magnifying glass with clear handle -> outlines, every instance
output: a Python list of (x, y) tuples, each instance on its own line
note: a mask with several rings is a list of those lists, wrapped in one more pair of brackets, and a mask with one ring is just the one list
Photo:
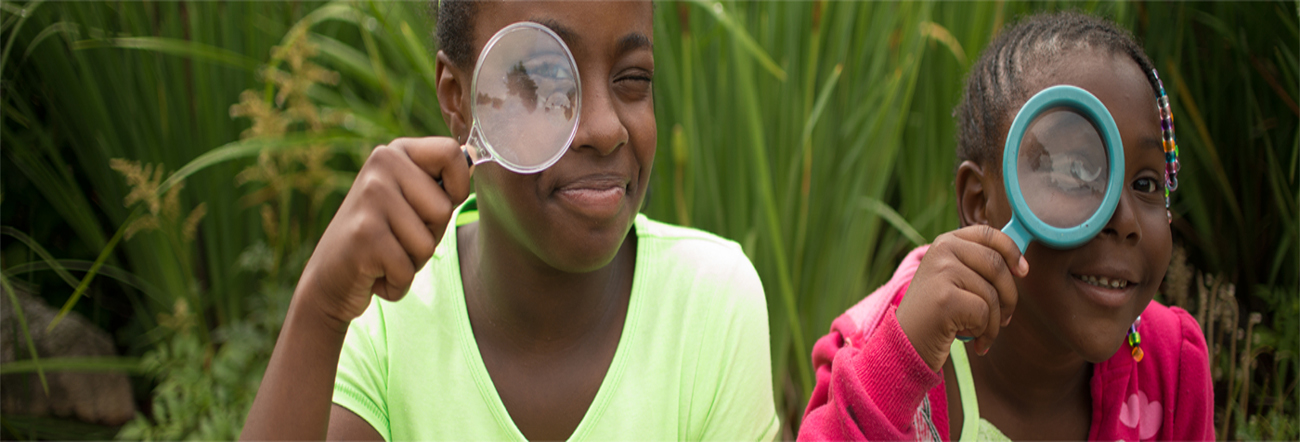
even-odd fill
[(581, 109), (581, 85), (577, 67), (571, 52), (561, 38), (549, 28), (534, 22), (518, 22), (505, 27), (496, 33), (485, 46), (477, 61), (471, 86), (471, 105), (472, 123), (468, 139), (462, 147), (471, 166), (492, 161), (511, 171), (522, 174), (537, 173), (551, 166), (563, 156), (576, 133)]

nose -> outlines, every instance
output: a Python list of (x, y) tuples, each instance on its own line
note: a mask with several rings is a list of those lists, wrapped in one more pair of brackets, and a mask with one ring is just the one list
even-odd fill
[(614, 152), (628, 141), (629, 133), (618, 114), (614, 97), (605, 81), (584, 79), (583, 84), (580, 120), (571, 148), (579, 150), (586, 149), (593, 149), (603, 156)]
[(1102, 230), (1101, 235), (1106, 236), (1112, 236), (1126, 242), (1130, 242), (1135, 244), (1140, 241), (1142, 235), (1140, 223), (1138, 222), (1132, 197), (1126, 192), (1121, 192), (1119, 200), (1114, 213)]

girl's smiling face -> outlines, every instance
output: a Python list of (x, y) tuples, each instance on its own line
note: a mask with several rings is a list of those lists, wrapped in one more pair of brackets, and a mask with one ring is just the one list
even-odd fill
[[(1084, 48), (1075, 50), (1061, 61), (1032, 71), (1026, 79), (1027, 96), (1052, 85), (1065, 84), (1083, 88), (1101, 100), (1117, 122), (1125, 153), (1124, 185), (1116, 211), (1100, 234), (1076, 249), (1056, 250), (1035, 242), (1024, 253), (1031, 267), (1028, 277), (1016, 280), (1019, 297), (1015, 319), (1094, 363), (1108, 359), (1120, 348), (1127, 329), (1153, 298), (1165, 274), (1171, 254), (1171, 237), (1163, 197), (1165, 163), (1155, 94), (1144, 72), (1125, 54)], [(999, 175), (995, 185), (985, 185), (989, 197), (986, 216), (991, 226), (1005, 226), (1012, 213)], [(1014, 114), (1006, 116), (1007, 128)]]
[[(587, 272), (608, 265), (625, 240), (645, 196), (657, 141), (652, 89), (654, 67), (652, 9), (650, 2), (489, 2), (479, 3), (474, 25), (474, 53), (478, 53), (497, 30), (519, 21), (533, 21), (551, 28), (566, 42), (577, 64), (581, 83), (582, 103), (577, 132), (566, 153), (551, 167), (537, 174), (515, 174), (492, 162), (476, 166), (475, 185), (484, 233), (503, 232), (510, 242), (529, 250), (544, 265), (565, 272)], [(451, 130), (463, 140), (470, 121), (469, 70), (447, 65), (446, 69), (459, 78), (459, 108), (465, 111), (448, 113)]]

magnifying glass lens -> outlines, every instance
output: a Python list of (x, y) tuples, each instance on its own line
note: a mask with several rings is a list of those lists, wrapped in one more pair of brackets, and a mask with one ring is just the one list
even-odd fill
[(1030, 123), (1021, 141), (1017, 164), (1019, 184), (1027, 206), (1037, 217), (1050, 226), (1061, 228), (1071, 228), (1082, 224), (1098, 210), (1104, 199), (1110, 174), (1108, 152), (1098, 129), (1088, 118), (1068, 107), (1060, 107), (1044, 111)]
[(539, 25), (526, 23), (508, 28), (482, 52), (474, 82), (474, 118), (486, 148), (493, 154), (494, 160), (512, 170), (523, 173), (537, 172), (551, 164), (562, 155), (574, 135), (578, 119), (579, 90), (577, 69), (568, 50), (555, 35)]

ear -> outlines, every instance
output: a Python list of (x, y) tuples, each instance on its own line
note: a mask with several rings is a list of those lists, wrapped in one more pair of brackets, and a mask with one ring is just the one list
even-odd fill
[(957, 170), (955, 183), (958, 209), (961, 227), (965, 227), (973, 225), (989, 225), (989, 212), (992, 202), (989, 186), (1000, 182), (994, 174), (973, 161), (962, 161)]
[(441, 50), (437, 53), (435, 68), (437, 95), (443, 119), (454, 138), (464, 143), (469, 131), (470, 111), (469, 102), (463, 98), (470, 92), (466, 88), (469, 84), (467, 75)]

